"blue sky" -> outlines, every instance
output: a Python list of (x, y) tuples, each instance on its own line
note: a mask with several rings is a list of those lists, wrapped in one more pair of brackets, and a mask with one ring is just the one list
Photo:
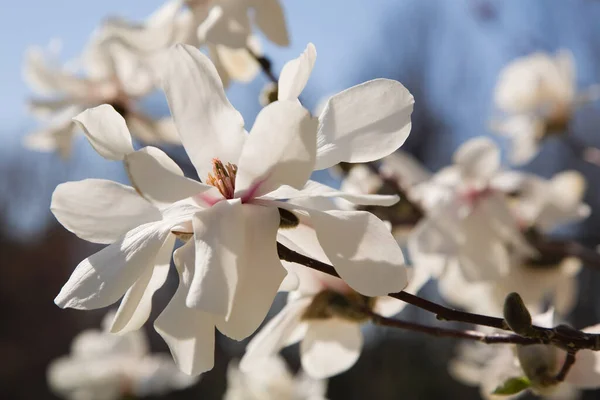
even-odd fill
[[(62, 41), (61, 57), (66, 60), (76, 57), (84, 46), (93, 30), (103, 18), (109, 15), (117, 15), (139, 21), (161, 4), (163, 0), (146, 0), (142, 2), (107, 0), (100, 1), (48, 0), (23, 0), (4, 7), (0, 17), (0, 30), (2, 62), (0, 66), (0, 134), (4, 144), (0, 148), (0, 159), (6, 164), (14, 162), (27, 165), (19, 170), (23, 176), (18, 179), (25, 187), (12, 190), (12, 181), (4, 178), (5, 193), (10, 193), (8, 229), (17, 235), (27, 237), (44, 225), (51, 217), (48, 209), (52, 190), (58, 183), (68, 180), (77, 180), (91, 177), (126, 180), (120, 163), (109, 162), (99, 157), (81, 137), (76, 145), (73, 159), (66, 161), (59, 160), (55, 155), (29, 152), (21, 147), (21, 138), (36, 125), (27, 115), (25, 101), (30, 93), (21, 76), (21, 67), (25, 49), (31, 45), (46, 46), (54, 37)], [(371, 28), (392, 1), (380, 1), (380, 7), (365, 8), (361, 0), (330, 0), (326, 8), (320, 0), (302, 1), (283, 0), (287, 21), (293, 44), (287, 48), (280, 48), (263, 41), (265, 51), (273, 61), (275, 71), (279, 71), (285, 61), (298, 56), (310, 41), (316, 44), (319, 55), (316, 69), (302, 98), (308, 106), (314, 106), (322, 96), (338, 91), (359, 82), (359, 77), (352, 65), (362, 68), (356, 61), (360, 56), (358, 49), (363, 48), (381, 32)], [(261, 76), (249, 85), (233, 84), (228, 93), (233, 104), (241, 111), (249, 126), (259, 110), (258, 95), (267, 80)], [(157, 102), (167, 111), (161, 96), (154, 96), (151, 103)]]
[[(310, 41), (317, 46), (318, 60), (302, 99), (308, 107), (314, 106), (320, 98), (369, 79), (385, 77), (401, 80), (413, 93), (416, 100), (413, 131), (407, 147), (417, 151), (430, 167), (437, 169), (450, 162), (452, 152), (467, 138), (489, 133), (487, 125), (493, 110), (491, 102), (496, 77), (502, 66), (516, 57), (536, 51), (552, 51), (568, 47), (576, 58), (579, 87), (600, 82), (600, 2), (593, 0), (423, 0), (282, 0), (292, 42), (289, 48), (280, 48), (263, 41), (264, 52), (273, 60), (275, 71), (279, 71), (285, 61), (297, 57)], [(15, 159), (28, 165), (21, 180), (35, 186), (36, 190), (24, 190), (10, 211), (10, 229), (32, 231), (51, 218), (48, 209), (52, 189), (62, 181), (98, 177), (125, 180), (121, 164), (100, 159), (83, 139), (77, 142), (74, 158), (65, 163), (54, 156), (29, 152), (20, 147), (21, 137), (34, 125), (25, 112), (25, 99), (28, 93), (20, 72), (24, 50), (30, 45), (46, 45), (52, 37), (63, 41), (63, 54), (66, 59), (76, 56), (103, 17), (113, 14), (140, 20), (161, 4), (162, 0), (129, 1), (21, 0), (3, 8), (0, 18), (0, 37), (2, 60), (0, 67), (0, 132), (3, 144), (0, 148), (0, 162)], [(530, 167), (547, 175), (566, 168), (580, 169), (594, 182), (599, 176), (597, 169), (574, 159), (562, 145), (550, 143)], [(249, 127), (259, 109), (258, 94), (267, 80), (261, 76), (249, 85), (233, 84), (228, 93), (232, 102), (243, 114)], [(576, 135), (600, 147), (600, 116), (598, 105), (594, 104), (582, 111), (575, 124)], [(600, 191), (591, 190), (587, 200), (600, 203)]]

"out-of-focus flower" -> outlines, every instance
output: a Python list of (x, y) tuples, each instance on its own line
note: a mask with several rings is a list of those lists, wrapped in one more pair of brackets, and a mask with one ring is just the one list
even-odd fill
[(142, 57), (153, 59), (156, 64), (162, 63), (161, 51), (179, 43), (195, 46), (206, 46), (223, 82), (226, 87), (231, 79), (246, 82), (252, 80), (260, 70), (260, 65), (254, 56), (262, 56), (260, 44), (252, 34), (252, 25), (258, 27), (272, 43), (282, 46), (288, 46), (289, 40), (283, 11), (279, 0), (169, 0), (142, 24), (131, 23), (122, 19), (114, 18), (106, 21), (102, 29), (103, 33), (108, 40), (118, 40)]
[[(199, 175), (207, 184), (185, 178), (177, 165), (161, 150), (149, 147), (134, 152), (125, 122), (110, 106), (104, 105), (80, 114), (75, 120), (81, 124), (93, 147), (107, 159), (124, 160), (133, 187), (98, 180), (66, 183), (56, 188), (51, 211), (64, 226), (86, 240), (112, 244), (80, 263), (55, 300), (59, 306), (86, 309), (106, 307), (125, 295), (112, 327), (113, 331), (136, 329), (148, 319), (152, 294), (164, 283), (175, 236), (188, 242), (175, 252), (174, 259), (180, 275), (180, 285), (174, 297), (155, 322), (155, 327), (167, 342), (179, 366), (188, 373), (199, 373), (213, 367), (214, 326), (229, 337), (240, 340), (254, 332), (263, 320), (286, 273), (277, 255), (276, 242), (280, 238), (294, 245), (308, 237), (317, 239), (318, 246), (343, 279), (355, 290), (368, 296), (383, 295), (403, 289), (407, 279), (401, 250), (383, 222), (368, 212), (358, 211), (319, 210), (300, 205), (300, 200), (342, 197), (360, 204), (390, 205), (398, 201), (396, 196), (357, 195), (347, 194), (308, 180), (320, 158), (317, 143), (323, 129), (334, 135), (321, 143), (328, 148), (328, 161), (335, 163), (362, 156), (362, 148), (349, 145), (346, 135), (354, 134), (353, 139), (360, 140), (360, 135), (315, 121), (297, 101), (278, 101), (264, 108), (258, 116), (250, 135), (245, 131), (242, 117), (228, 101), (216, 70), (207, 57), (194, 47), (179, 45), (170, 50), (163, 81), (170, 108), (182, 142)], [(363, 114), (362, 126), (377, 126), (378, 114)], [(406, 98), (406, 89), (398, 83), (395, 96)], [(385, 132), (396, 138), (398, 130)]]
[[(466, 279), (460, 267), (452, 263), (446, 263), (446, 268), (439, 276), (439, 289), (442, 296), (451, 303), (474, 312), (496, 314), (501, 311), (505, 296), (512, 292), (518, 292), (529, 309), (535, 313), (540, 312), (544, 306), (544, 302), (550, 300), (558, 313), (564, 315), (574, 307), (577, 297), (577, 276), (581, 267), (581, 261), (574, 257), (556, 257), (542, 253), (529, 255), (518, 253), (510, 253), (509, 268), (505, 274), (487, 282), (472, 282)], [(531, 174), (511, 172), (504, 176), (504, 184), (502, 190), (509, 195), (511, 212), (517, 220), (521, 230), (533, 245), (541, 239), (540, 234), (547, 234), (563, 224), (576, 222), (589, 215), (589, 206), (582, 202), (585, 189), (585, 181), (577, 171), (565, 171), (548, 180)], [(472, 298), (478, 298), (478, 302), (473, 302)]]
[(236, 362), (231, 362), (228, 367), (227, 374), (227, 389), (224, 399), (229, 400), (326, 400), (326, 381), (312, 378), (302, 371), (295, 377), (291, 374), (284, 360), (278, 354), (272, 357), (263, 359), (250, 370), (241, 370)]
[(577, 93), (575, 69), (573, 57), (569, 51), (562, 50), (553, 55), (542, 53), (536, 53), (517, 59), (504, 68), (501, 72), (496, 86), (494, 99), (496, 107), (505, 114), (505, 118), (492, 124), (492, 128), (499, 133), (508, 136), (512, 142), (511, 160), (515, 163), (520, 164), (527, 162), (536, 155), (541, 141), (549, 135), (566, 133), (576, 106), (598, 99), (600, 92), (595, 85), (585, 92)]
[[(500, 168), (500, 157), (498, 148), (489, 138), (479, 137), (470, 140), (462, 145), (454, 154), (454, 165), (446, 168), (437, 173), (428, 181), (422, 183), (415, 188), (413, 194), (426, 210), (426, 217), (419, 222), (408, 241), (411, 257), (425, 256), (432, 258), (427, 261), (435, 264), (457, 263), (466, 279), (470, 281), (493, 281), (508, 273), (511, 254), (529, 255), (534, 254), (520, 231), (516, 218), (512, 215), (506, 198), (500, 187), (507, 180)], [(441, 269), (436, 265), (434, 273), (439, 273)]]
[(549, 233), (562, 225), (577, 222), (588, 217), (591, 211), (589, 205), (582, 202), (586, 189), (585, 179), (581, 173), (573, 170), (568, 170), (556, 174), (549, 180), (530, 174), (522, 174), (514, 188), (511, 198), (511, 207), (516, 215), (523, 229), (532, 229), (544, 233)]
[[(181, 372), (167, 354), (150, 354), (146, 337), (142, 331), (130, 332), (124, 335), (117, 335), (98, 330), (87, 330), (80, 333), (73, 341), (70, 355), (55, 360), (49, 365), (47, 373), (48, 383), (52, 391), (64, 398), (76, 400), (118, 400), (128, 396), (142, 397), (154, 395), (162, 395), (170, 391), (183, 389), (196, 383), (200, 377), (192, 377)], [(109, 313), (103, 323), (107, 329), (115, 315)]]
[[(352, 290), (344, 281), (316, 271), (297, 267), (291, 264), (286, 264), (286, 268), (297, 273), (299, 285), (295, 291), (289, 293), (287, 305), (272, 319), (264, 326), (250, 342), (240, 364), (243, 371), (252, 371), (260, 367), (261, 363), (278, 353), (282, 348), (300, 342), (300, 349), (302, 366), (308, 375), (317, 379), (327, 378), (345, 371), (353, 366), (360, 356), (363, 344), (363, 336), (359, 327), (370, 319), (364, 311), (369, 310), (384, 316), (392, 316), (401, 311), (406, 303), (390, 297), (366, 297)], [(427, 276), (420, 274), (411, 277), (409, 285), (405, 290), (411, 293), (418, 291), (427, 280)], [(325, 255), (306, 242), (301, 244), (301, 248), (315, 258), (322, 259)]]
[(40, 151), (57, 151), (62, 156), (67, 158), (70, 154), (74, 135), (78, 129), (72, 118), (87, 108), (105, 103), (110, 104), (123, 116), (134, 135), (144, 143), (180, 143), (171, 118), (154, 119), (137, 108), (136, 100), (154, 89), (154, 81), (150, 72), (139, 63), (135, 56), (116, 43), (104, 43), (93, 38), (82, 58), (81, 63), (83, 68), (82, 75), (48, 58), (40, 48), (29, 49), (26, 56), (24, 74), (26, 80), (34, 91), (41, 97), (30, 100), (29, 105), (31, 112), (42, 121), (45, 126), (25, 137), (25, 146)]
[[(482, 345), (477, 343), (467, 345), (462, 348), (459, 357), (450, 364), (450, 371), (455, 378), (467, 384), (480, 387), (482, 396), (487, 399), (510, 399), (519, 397), (530, 391), (545, 398), (567, 400), (578, 398), (578, 390), (600, 388), (600, 355), (590, 350), (582, 350), (577, 352), (575, 364), (571, 367), (564, 381), (558, 382), (555, 378), (562, 366), (566, 357), (566, 351), (550, 345), (509, 346), (503, 345)], [(515, 378), (520, 379), (523, 384), (519, 391), (505, 395), (492, 394), (509, 380)], [(535, 316), (533, 321), (536, 325), (550, 328), (554, 326), (552, 309), (546, 313)], [(600, 324), (581, 330), (588, 333), (600, 333)]]

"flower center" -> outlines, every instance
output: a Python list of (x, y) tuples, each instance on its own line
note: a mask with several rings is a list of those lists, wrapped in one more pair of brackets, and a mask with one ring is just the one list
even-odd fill
[(369, 319), (368, 311), (373, 310), (376, 302), (376, 298), (368, 297), (360, 294), (352, 290), (346, 293), (342, 293), (329, 289), (325, 289), (314, 296), (312, 302), (307, 308), (302, 316), (302, 320), (319, 320), (332, 318), (334, 317), (341, 318), (348, 321), (361, 323)]
[(237, 166), (231, 163), (223, 164), (223, 162), (216, 158), (212, 159), (213, 172), (208, 174), (207, 183), (217, 188), (226, 199), (231, 199), (234, 197), (235, 187), (235, 179), (237, 171)]

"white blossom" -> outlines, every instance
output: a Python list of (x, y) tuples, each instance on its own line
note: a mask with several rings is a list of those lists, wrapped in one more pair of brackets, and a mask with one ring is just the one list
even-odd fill
[(511, 253), (526, 255), (533, 254), (521, 232), (517, 220), (512, 214), (502, 189), (506, 179), (500, 168), (500, 160), (499, 149), (489, 138), (480, 137), (469, 140), (458, 149), (454, 156), (454, 164), (439, 171), (428, 181), (422, 183), (415, 188), (413, 193), (426, 211), (426, 215), (417, 226), (409, 239), (408, 244), (411, 257), (426, 257), (435, 273), (439, 273), (447, 263), (457, 263), (466, 279), (470, 281), (491, 281), (507, 274), (509, 270)]
[(230, 362), (227, 372), (227, 390), (224, 397), (225, 400), (326, 400), (326, 381), (311, 378), (302, 371), (295, 376), (291, 374), (283, 358), (276, 356), (262, 360), (249, 371), (242, 371), (236, 361)]
[(252, 26), (257, 26), (271, 42), (281, 46), (288, 46), (289, 40), (283, 11), (279, 0), (169, 0), (151, 15), (141, 25), (117, 18), (113, 18), (105, 23), (102, 29), (107, 39), (117, 39), (141, 56), (148, 58), (158, 64), (162, 63), (161, 51), (179, 43), (195, 46), (206, 46), (210, 56), (225, 86), (232, 80), (247, 82), (252, 80), (260, 70), (260, 66), (249, 50), (258, 56), (262, 56), (260, 43), (252, 34)]
[(550, 134), (564, 134), (577, 106), (597, 99), (600, 92), (596, 85), (583, 92), (577, 93), (575, 67), (573, 57), (569, 51), (562, 50), (553, 55), (539, 52), (514, 60), (501, 71), (496, 85), (494, 99), (496, 107), (504, 114), (503, 118), (493, 123), (491, 128), (501, 134), (508, 136), (512, 143), (511, 160), (517, 164), (526, 163), (536, 155), (541, 141)]
[(125, 118), (129, 127), (136, 137), (145, 143), (179, 143), (172, 120), (168, 118), (155, 119), (140, 110), (135, 101), (154, 90), (154, 81), (151, 73), (134, 56), (116, 43), (104, 43), (93, 37), (80, 61), (83, 71), (79, 72), (48, 58), (40, 48), (29, 49), (26, 56), (24, 74), (26, 80), (39, 97), (31, 100), (29, 106), (32, 113), (41, 120), (43, 126), (25, 137), (25, 146), (40, 151), (58, 151), (62, 157), (68, 157), (71, 152), (72, 142), (78, 126), (71, 119), (87, 108), (105, 103), (112, 104)]
[[(284, 347), (300, 342), (300, 349), (302, 366), (308, 375), (316, 379), (327, 378), (343, 372), (352, 367), (359, 358), (363, 344), (363, 336), (359, 327), (369, 320), (360, 309), (365, 307), (378, 314), (385, 316), (393, 316), (402, 310), (407, 303), (386, 296), (369, 298), (354, 291), (343, 281), (320, 272), (299, 267), (289, 263), (284, 263), (287, 269), (298, 277), (298, 283), (289, 294), (286, 306), (253, 337), (240, 364), (242, 371), (251, 371), (259, 367), (263, 361), (275, 355)], [(302, 241), (296, 243), (296, 250), (319, 260), (326, 260), (326, 255), (318, 247), (314, 235), (305, 235)], [(410, 293), (416, 293), (429, 279), (426, 269), (414, 269), (410, 270), (410, 282), (404, 290)]]
[[(172, 300), (155, 322), (155, 327), (169, 345), (177, 363), (186, 373), (195, 374), (213, 368), (214, 326), (228, 336), (239, 341), (254, 332), (263, 320), (286, 274), (277, 254), (276, 240), (285, 240), (290, 246), (303, 241), (305, 236), (316, 238), (318, 246), (343, 279), (355, 290), (370, 297), (403, 290), (407, 280), (402, 253), (383, 221), (364, 211), (319, 210), (300, 205), (300, 200), (342, 197), (360, 204), (390, 205), (397, 201), (397, 196), (349, 195), (308, 179), (321, 157), (316, 142), (325, 129), (328, 133), (328, 162), (339, 162), (354, 158), (371, 158), (378, 146), (372, 146), (362, 155), (363, 148), (351, 145), (362, 136), (379, 136), (384, 146), (386, 136), (408, 135), (404, 125), (411, 123), (409, 115), (392, 131), (377, 131), (379, 118), (388, 118), (386, 107), (381, 114), (371, 112), (353, 117), (359, 126), (373, 128), (358, 134), (345, 125), (341, 129), (313, 119), (297, 101), (279, 101), (263, 108), (249, 134), (245, 131), (242, 117), (228, 101), (214, 66), (200, 51), (189, 46), (179, 45), (171, 49), (164, 71), (163, 84), (181, 140), (203, 183), (184, 177), (178, 166), (162, 151), (151, 146), (134, 152), (125, 122), (110, 106), (101, 106), (84, 112), (76, 118), (96, 150), (107, 159), (124, 160), (133, 188), (100, 179), (59, 185), (53, 196), (52, 212), (64, 226), (86, 240), (112, 244), (79, 264), (55, 300), (59, 306), (86, 309), (105, 307), (124, 297), (112, 327), (113, 331), (138, 329), (149, 316), (152, 294), (164, 283), (175, 238), (179, 237), (188, 242), (174, 253), (174, 260), (180, 274), (180, 285)], [(412, 100), (404, 87), (397, 83), (385, 95), (393, 102), (395, 97)], [(278, 230), (286, 214), (296, 228)], [(359, 97), (346, 112), (357, 114), (361, 107)], [(353, 97), (350, 88), (342, 98)]]
[[(191, 377), (180, 372), (169, 356), (165, 354), (150, 354), (146, 337), (142, 331), (134, 331), (120, 336), (99, 330), (85, 330), (75, 337), (71, 346), (71, 354), (55, 360), (49, 365), (47, 373), (48, 383), (52, 391), (64, 398), (76, 400), (118, 400), (126, 396), (143, 397), (153, 395), (161, 395), (173, 390), (183, 389), (196, 383), (200, 377)], [(107, 329), (114, 316), (110, 312), (105, 318), (104, 324)]]

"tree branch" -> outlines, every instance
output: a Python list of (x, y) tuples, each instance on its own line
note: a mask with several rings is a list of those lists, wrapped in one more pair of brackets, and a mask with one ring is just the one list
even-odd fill
[(557, 382), (563, 382), (571, 368), (574, 364), (576, 360), (576, 351), (571, 351), (569, 352), (568, 352), (562, 367), (558, 374), (557, 374), (555, 378)]
[(258, 62), (260, 66), (262, 71), (272, 83), (278, 84), (278, 79), (275, 75), (272, 70), (272, 64), (269, 58), (263, 55), (259, 55), (249, 48), (247, 48), (248, 53)]
[[(532, 340), (526, 344), (550, 344), (569, 352), (585, 349), (596, 351), (600, 350), (600, 335), (582, 332), (564, 325), (560, 325), (554, 328), (546, 328), (532, 325), (530, 333), (518, 336)], [(481, 326), (485, 326), (503, 330), (510, 331), (509, 327), (503, 318), (499, 318), (455, 310), (402, 291), (397, 293), (390, 293), (388, 296), (398, 299), (422, 309), (435, 314), (438, 320), (462, 322)], [(333, 266), (319, 261), (294, 251), (278, 242), (277, 246), (279, 257), (282, 260), (299, 264), (335, 277), (339, 277)]]
[(525, 345), (538, 344), (540, 343), (539, 339), (525, 337), (514, 334), (493, 334), (487, 335), (481, 332), (470, 330), (458, 330), (427, 326), (411, 322), (384, 317), (369, 310), (363, 310), (371, 319), (374, 324), (384, 326), (419, 332), (438, 337), (443, 337), (454, 338), (477, 341), (488, 344), (497, 344), (501, 343)]

